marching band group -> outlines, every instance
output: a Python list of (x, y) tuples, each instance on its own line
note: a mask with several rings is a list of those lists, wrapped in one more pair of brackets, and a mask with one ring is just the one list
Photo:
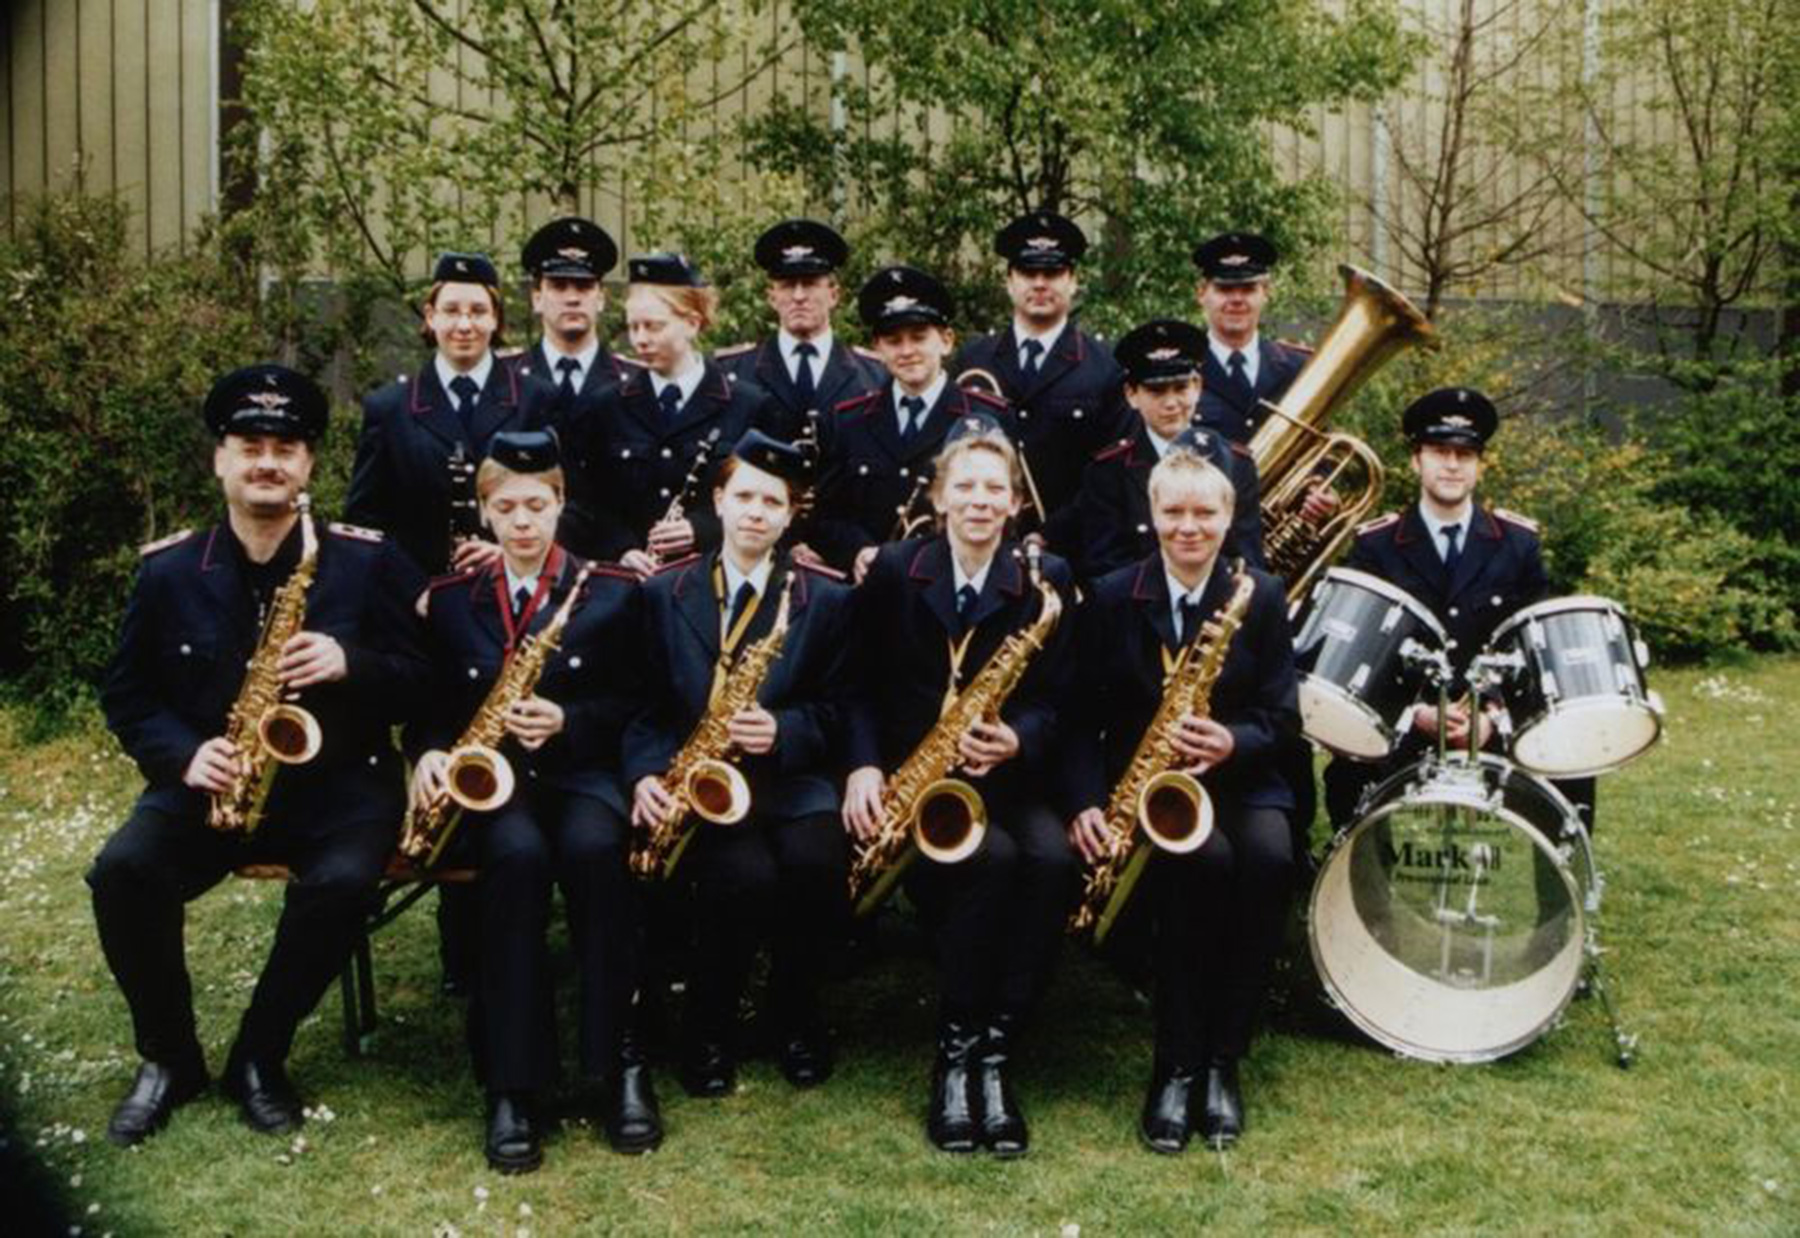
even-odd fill
[[(1259, 332), (1275, 252), (1261, 237), (1227, 233), (1197, 249), (1204, 327), (1157, 319), (1107, 346), (1072, 320), (1085, 237), (1069, 219), (1035, 212), (999, 232), (1013, 325), (958, 347), (950, 296), (927, 272), (884, 266), (855, 296), (870, 348), (851, 347), (833, 331), (846, 243), (823, 223), (786, 220), (755, 246), (779, 330), (761, 344), (705, 352), (717, 294), (683, 256), (631, 257), (624, 306), (632, 357), (614, 356), (596, 330), (618, 249), (600, 227), (575, 217), (546, 224), (523, 249), (541, 340), (506, 356), (500, 274), (486, 256), (444, 254), (422, 304), (426, 364), (367, 397), (343, 522), (314, 524), (304, 499), (329, 408), (318, 386), (284, 366), (254, 365), (221, 378), (205, 403), (225, 519), (147, 547), (102, 696), (107, 721), (149, 785), (88, 875), (103, 951), (130, 1008), (141, 1067), (108, 1126), (114, 1143), (137, 1144), (209, 1085), (182, 946), (183, 906), (247, 862), (280, 863), (292, 872), (274, 942), (224, 1065), (221, 1085), (257, 1131), (289, 1131), (304, 1115), (284, 1066), (297, 1026), (346, 963), (405, 819), (404, 855), (474, 868), (476, 881), (440, 913), (448, 980), (465, 985), (489, 1163), (508, 1173), (536, 1168), (559, 1069), (547, 928), (559, 888), (577, 968), (578, 1073), (602, 1085), (598, 1124), (620, 1152), (653, 1149), (664, 1136), (637, 996), (673, 969), (685, 978), (678, 1079), (697, 1098), (734, 1090), (738, 1012), (759, 950), (771, 957), (765, 1001), (783, 1075), (797, 1088), (825, 1083), (835, 1059), (821, 992), (831, 950), (894, 888), (904, 888), (936, 949), (938, 1022), (925, 1129), (937, 1148), (1020, 1156), (1030, 1144), (1013, 1072), (1068, 930), (1133, 924), (1121, 945), (1154, 982), (1154, 1055), (1139, 1127), (1151, 1150), (1236, 1141), (1246, 1122), (1239, 1076), (1279, 946), (1315, 800), (1300, 718), (1288, 585), (1265, 569), (1258, 468), (1248, 443), (1308, 358)], [(1547, 587), (1533, 526), (1472, 498), (1495, 409), (1476, 392), (1427, 394), (1405, 412), (1421, 503), (1359, 530), (1351, 563), (1403, 586), (1456, 633), (1463, 658)], [(1327, 779), (1334, 822), (1348, 821), (1369, 765)], [(1146, 848), (1114, 792), (1144, 783)], [(1323, 477), (1308, 485), (1307, 513), (1329, 519), (1341, 499)], [(244, 712), (260, 677), (265, 700), (298, 707), (260, 726)], [(1490, 723), (1474, 704), (1445, 720), (1453, 740)]]

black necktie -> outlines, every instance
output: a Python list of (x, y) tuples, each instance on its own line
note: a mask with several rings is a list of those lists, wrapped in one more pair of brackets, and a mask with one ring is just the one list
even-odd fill
[(681, 403), (681, 393), (677, 384), (671, 382), (663, 388), (658, 397), (658, 401), (666, 417), (672, 420), (678, 415)]
[(452, 392), (457, 400), (457, 413), (467, 435), (473, 439), (472, 424), (473, 413), (480, 389), (472, 377), (464, 374), (455, 377), (450, 384)]
[(818, 353), (816, 348), (811, 342), (800, 342), (795, 350), (798, 359), (794, 384), (797, 396), (803, 408), (812, 407), (816, 392), (815, 377), (812, 371), (810, 359)]
[(1038, 373), (1041, 365), (1041, 357), (1044, 351), (1044, 345), (1037, 338), (1027, 338), (1021, 345), (1023, 356), (1021, 368), (1025, 376), (1029, 378), (1035, 377)]
[(1197, 634), (1201, 625), (1200, 602), (1192, 598), (1184, 598), (1179, 602), (1180, 622), (1179, 642), (1183, 645), (1190, 644)]
[(727, 632), (734, 630), (744, 611), (756, 597), (755, 587), (747, 580), (741, 583), (734, 596), (727, 622)]
[(533, 596), (533, 590), (522, 582), (515, 591), (512, 598), (513, 608), (513, 614), (515, 618), (521, 615), (529, 605)]
[(581, 365), (575, 358), (563, 357), (557, 363), (556, 367), (560, 374), (559, 389), (564, 398), (572, 397), (574, 393), (574, 378)]
[(1243, 390), (1248, 393), (1252, 390), (1246, 372), (1246, 360), (1243, 352), (1233, 349), (1228, 358), (1228, 377)]
[(1460, 525), (1445, 525), (1440, 531), (1445, 540), (1446, 545), (1443, 560), (1447, 575), (1454, 575), (1462, 554), (1459, 542)]
[(902, 440), (910, 439), (919, 429), (924, 418), (924, 401), (922, 397), (914, 396), (906, 396), (901, 399), (900, 404), (903, 411)]
[(957, 590), (957, 613), (960, 624), (966, 629), (978, 598), (978, 592), (972, 583), (965, 583)]

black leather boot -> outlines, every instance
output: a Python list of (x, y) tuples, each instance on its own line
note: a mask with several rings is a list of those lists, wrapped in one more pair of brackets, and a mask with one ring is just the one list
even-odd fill
[(220, 1081), (224, 1092), (238, 1102), (241, 1117), (247, 1125), (264, 1134), (280, 1134), (300, 1128), (304, 1123), (303, 1106), (281, 1062), (260, 1062), (239, 1058), (233, 1054)]
[(1229, 1147), (1237, 1141), (1244, 1129), (1244, 1112), (1236, 1059), (1215, 1058), (1208, 1065), (1205, 1073), (1203, 1110), (1200, 1126), (1201, 1137), (1215, 1148)]
[(530, 1097), (523, 1093), (497, 1093), (489, 1095), (485, 1152), (489, 1165), (503, 1174), (531, 1173), (542, 1165), (541, 1138)]
[(619, 1061), (607, 1083), (602, 1124), (609, 1144), (615, 1151), (626, 1154), (639, 1154), (659, 1147), (663, 1137), (659, 1105), (653, 1086), (650, 1068), (633, 1040), (627, 1039), (621, 1049)]
[(1192, 1131), (1190, 1102), (1195, 1079), (1193, 1070), (1185, 1068), (1169, 1068), (1159, 1065), (1152, 1076), (1140, 1121), (1140, 1133), (1146, 1146), (1153, 1151), (1164, 1154), (1178, 1154), (1187, 1148)]
[(141, 1063), (131, 1088), (118, 1103), (108, 1123), (107, 1139), (117, 1146), (128, 1147), (141, 1143), (163, 1127), (175, 1109), (193, 1099), (206, 1089), (208, 1080), (204, 1065), (196, 1065), (181, 1069), (146, 1060)]
[(971, 1025), (955, 1021), (947, 1021), (940, 1026), (926, 1134), (939, 1150), (956, 1153), (974, 1152), (980, 1144), (979, 1097), (973, 1076), (973, 1059), (982, 1038)]
[(977, 1057), (976, 1074), (982, 1114), (980, 1124), (982, 1145), (1002, 1159), (1025, 1155), (1029, 1146), (1028, 1128), (1011, 1090), (1007, 1072), (1018, 1037), (1018, 1023), (1015, 1017), (1002, 1015), (990, 1022)]

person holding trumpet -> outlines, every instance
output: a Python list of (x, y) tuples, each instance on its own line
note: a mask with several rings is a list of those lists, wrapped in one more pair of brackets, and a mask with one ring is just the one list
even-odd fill
[[(427, 608), (428, 644), (436, 670), (436, 690), (417, 713), (406, 737), (414, 760), (412, 805), (402, 851), (424, 812), (464, 812), (449, 854), (467, 857), (479, 869), (476, 987), (469, 1020), (476, 1067), (487, 1091), (486, 1156), (500, 1172), (529, 1172), (541, 1164), (544, 1100), (558, 1072), (548, 932), (553, 885), (562, 888), (580, 978), (578, 1051), (581, 1076), (603, 1085), (601, 1125), (615, 1150), (641, 1152), (661, 1142), (660, 1115), (650, 1079), (627, 1024), (636, 979), (637, 901), (626, 867), (627, 810), (618, 778), (620, 736), (639, 696), (637, 590), (633, 574), (612, 564), (585, 564), (556, 544), (555, 531), (564, 507), (564, 482), (557, 439), (547, 430), (497, 434), (476, 478), (482, 520), (499, 542), (499, 561), (432, 581)], [(528, 695), (495, 702), (490, 691), (512, 658), (554, 624), (557, 644)], [(479, 710), (500, 709), (505, 739), (485, 751), (459, 743)]]

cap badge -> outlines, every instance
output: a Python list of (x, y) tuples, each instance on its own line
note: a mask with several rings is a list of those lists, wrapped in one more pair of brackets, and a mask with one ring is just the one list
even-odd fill
[(887, 300), (883, 307), (883, 313), (888, 314), (900, 313), (918, 307), (921, 303), (917, 298), (905, 295), (897, 295)]
[(1246, 265), (1250, 260), (1250, 256), (1242, 253), (1229, 253), (1220, 256), (1217, 260), (1220, 265), (1234, 267)]
[(257, 405), (267, 411), (274, 411), (284, 408), (291, 402), (290, 397), (279, 392), (272, 391), (249, 393), (246, 397), (249, 402)]
[(585, 248), (578, 246), (567, 246), (557, 249), (557, 254), (563, 258), (575, 261), (585, 260), (589, 253)]
[(1464, 429), (1472, 427), (1474, 423), (1470, 417), (1457, 413), (1446, 414), (1439, 418), (1440, 424), (1454, 429)]
[(1161, 362), (1176, 359), (1181, 355), (1179, 348), (1173, 347), (1167, 347), (1149, 351), (1145, 355), (1148, 360)]
[(1041, 236), (1028, 239), (1025, 243), (1025, 247), (1036, 252), (1044, 252), (1056, 249), (1058, 245), (1054, 237)]
[(789, 262), (797, 261), (813, 256), (814, 248), (804, 244), (785, 247), (781, 252), (783, 260)]

